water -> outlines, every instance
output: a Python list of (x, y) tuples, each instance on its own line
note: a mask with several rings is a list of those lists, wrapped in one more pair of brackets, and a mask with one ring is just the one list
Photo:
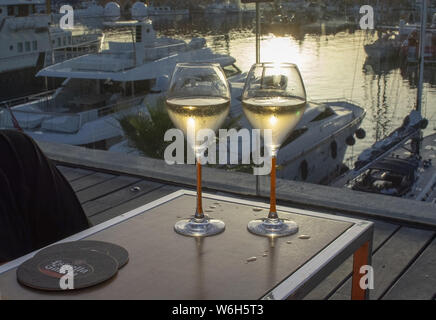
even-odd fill
[[(299, 66), (309, 99), (329, 99), (344, 98), (351, 99), (368, 111), (362, 125), (367, 134), (365, 139), (357, 141), (355, 146), (349, 148), (346, 158), (354, 158), (363, 150), (387, 135), (400, 125), (405, 117), (415, 106), (417, 87), (417, 67), (400, 67), (399, 63), (382, 63), (378, 61), (369, 61), (363, 46), (378, 39), (377, 33), (360, 30), (346, 30), (328, 34), (320, 28), (316, 31), (306, 32), (296, 32), (283, 35), (263, 34), (261, 38), (261, 61), (292, 62)], [(205, 37), (209, 46), (218, 52), (232, 55), (237, 61), (238, 67), (245, 72), (255, 63), (255, 47), (254, 18), (234, 15), (229, 17), (220, 16), (216, 18), (209, 16), (207, 20), (202, 16), (176, 21), (155, 21), (155, 26), (160, 34), (189, 40), (194, 36)], [(423, 115), (429, 119), (430, 123), (423, 135), (433, 134), (436, 129), (436, 77), (434, 69), (426, 67), (423, 95)]]
[[(356, 145), (349, 148), (346, 156), (348, 165), (352, 167), (353, 161), (363, 150), (390, 133), (402, 123), (403, 119), (414, 107), (416, 99), (417, 67), (401, 68), (398, 63), (370, 62), (364, 50), (364, 44), (371, 43), (379, 38), (376, 32), (346, 29), (334, 32), (325, 28), (294, 31), (280, 34), (261, 34), (261, 61), (294, 62), (299, 66), (309, 99), (331, 99), (344, 98), (351, 99), (366, 110), (367, 114), (362, 124), (367, 134), (365, 139), (361, 140), (356, 139)], [(233, 55), (237, 62), (237, 66), (246, 73), (255, 61), (255, 50), (254, 17), (250, 15), (206, 16), (194, 15), (189, 17), (173, 17), (169, 19), (156, 19), (152, 22), (159, 35), (169, 36), (189, 41), (194, 37), (205, 37), (209, 46), (217, 52)], [(436, 129), (436, 74), (434, 68), (426, 67), (423, 95), (423, 115), (430, 120), (428, 128), (424, 131), (424, 135), (433, 134)], [(102, 19), (89, 19), (80, 22), (91, 28), (102, 28)], [(120, 33), (106, 38), (112, 40), (121, 39)], [(131, 41), (131, 36), (129, 32), (126, 37), (126, 41)]]

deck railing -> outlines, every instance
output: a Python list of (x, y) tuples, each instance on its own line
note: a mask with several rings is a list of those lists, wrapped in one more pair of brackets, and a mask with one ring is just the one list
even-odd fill
[[(22, 128), (26, 130), (44, 130), (56, 132), (60, 132), (73, 134), (78, 132), (85, 123), (96, 120), (99, 118), (118, 113), (140, 105), (143, 99), (143, 95), (101, 107), (76, 113), (70, 112), (55, 112), (12, 108), (11, 110)], [(7, 104), (4, 104), (2, 109), (0, 105), (0, 128), (14, 128), (10, 113), (6, 108)], [(40, 106), (46, 104), (47, 109), (50, 104), (57, 108), (61, 108), (61, 106), (54, 106), (54, 99), (49, 99), (39, 101)], [(27, 99), (27, 102), (32, 101)]]

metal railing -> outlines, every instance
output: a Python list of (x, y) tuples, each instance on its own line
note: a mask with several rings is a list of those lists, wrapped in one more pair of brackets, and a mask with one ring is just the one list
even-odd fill
[(7, 107), (5, 106), (11, 107), (30, 102), (30, 101), (39, 100), (43, 98), (47, 98), (51, 97), (53, 93), (57, 90), (53, 89), (55, 90), (50, 90), (37, 93), (22, 97), (15, 98), (7, 100), (1, 101), (0, 103), (0, 107)]
[[(65, 130), (57, 130), (54, 128), (63, 124), (59, 124), (53, 123), (50, 129), (48, 120), (62, 117), (66, 118), (70, 117), (72, 119), (68, 123), (73, 125), (73, 129), (69, 130), (65, 129), (70, 133), (77, 133), (85, 123), (96, 120), (99, 118), (138, 106), (139, 106), (145, 96), (134, 97), (134, 98), (125, 100), (98, 108), (88, 110), (76, 113), (70, 112), (54, 112), (30, 110), (10, 109), (15, 115), (20, 126), (22, 125), (23, 129), (30, 129), (28, 123), (30, 120), (32, 115), (36, 115), (45, 116), (37, 127), (39, 128), (43, 125), (45, 130), (65, 132)], [(2, 117), (0, 113), (0, 127), (13, 127), (13, 121), (7, 116)], [(40, 102), (53, 104), (54, 100), (46, 101), (41, 100)], [(8, 105), (4, 103), (5, 111)], [(78, 120), (73, 123), (74, 119), (78, 118)], [(26, 119), (26, 115), (29, 117)]]

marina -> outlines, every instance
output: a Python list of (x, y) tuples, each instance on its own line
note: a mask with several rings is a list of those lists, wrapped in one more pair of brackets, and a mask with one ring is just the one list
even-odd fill
[[(11, 155), (0, 162), (0, 216), (7, 206), (28, 193), (26, 187), (17, 190), (15, 184), (27, 175), (13, 172), (8, 162), (23, 156), (19, 135), (27, 138), (39, 160), (32, 165), (44, 167), (60, 179), (65, 198), (76, 202), (90, 227), (57, 237), (59, 245), (92, 241), (119, 246), (131, 259), (109, 275), (107, 284), (87, 283), (79, 276), (80, 289), (64, 293), (50, 277), (63, 278), (57, 262), (71, 260), (76, 276), (94, 268), (99, 277), (98, 250), (82, 249), (91, 255), (83, 260), (72, 260), (68, 249), (47, 255), (49, 242), (5, 260), (0, 246), (0, 299), (157, 299), (196, 300), (222, 299), (295, 300), (436, 300), (436, 77), (436, 2), (432, 0), (403, 1), (391, 6), (375, 0), (364, 8), (374, 10), (374, 28), (365, 29), (362, 24), (364, 2), (330, 1), (189, 1), (185, 4), (174, 1), (104, 1), (74, 2), (74, 28), (65, 30), (59, 22), (61, 2), (0, 0), (0, 146)], [(29, 276), (33, 264), (44, 258), (47, 265), (37, 276)], [(60, 181), (45, 176), (35, 167), (39, 180), (56, 186)], [(183, 146), (167, 133), (175, 129), (183, 136)], [(368, 268), (366, 287), (362, 283), (361, 268)], [(54, 224), (38, 225), (49, 233)], [(161, 265), (162, 279), (152, 276)], [(257, 174), (269, 164), (268, 174)], [(154, 251), (152, 261), (143, 258)]]

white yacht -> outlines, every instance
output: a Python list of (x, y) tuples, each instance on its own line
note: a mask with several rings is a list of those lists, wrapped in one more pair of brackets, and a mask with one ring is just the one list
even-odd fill
[(241, 12), (241, 4), (239, 3), (227, 1), (222, 1), (224, 2), (216, 2), (209, 5), (205, 8), (205, 14), (222, 14), (233, 13), (237, 13)]
[[(361, 139), (365, 137), (365, 132), (359, 128), (366, 114), (365, 110), (353, 102), (346, 99), (334, 99), (319, 101), (313, 100), (308, 102), (307, 108), (301, 120), (293, 132), (284, 142), (280, 148), (277, 159), (278, 168), (277, 177), (286, 179), (326, 184), (339, 175), (345, 169), (343, 163), (347, 148), (355, 143), (355, 136)], [(230, 81), (232, 88), (232, 107), (230, 113), (233, 118), (242, 114), (242, 107), (240, 99), (244, 84), (245, 74), (233, 76)], [(250, 128), (250, 124), (243, 116), (240, 123), (242, 127)]]
[[(204, 39), (195, 38), (190, 43), (170, 38), (158, 38), (153, 28), (152, 21), (147, 18), (147, 7), (142, 3), (136, 3), (132, 8), (132, 16), (138, 19), (134, 21), (110, 21), (106, 23), (110, 30), (129, 30), (131, 42), (115, 41), (108, 41), (107, 48), (98, 53), (85, 55), (52, 65), (39, 71), (36, 76), (59, 79), (66, 79), (53, 94), (22, 104), (0, 110), (0, 128), (10, 128), (19, 127), (32, 137), (39, 140), (70, 144), (105, 148), (122, 135), (117, 118), (127, 112), (133, 112), (143, 107), (142, 101), (147, 94), (154, 89), (156, 83), (164, 87), (176, 63), (194, 61), (220, 63), (224, 68), (230, 67), (236, 60), (227, 55), (216, 54), (206, 47)], [(119, 17), (119, 5), (110, 2), (105, 8), (106, 17)]]
[(149, 6), (148, 8), (150, 17), (151, 16), (164, 16), (183, 15), (189, 15), (189, 9), (174, 9), (168, 6)]
[(45, 66), (72, 54), (76, 55), (89, 50), (98, 49), (99, 41), (99, 35), (94, 34), (74, 33), (70, 30), (63, 30), (53, 24), (50, 15), (36, 13), (36, 5), (44, 4), (44, 0), (0, 0), (0, 99), (7, 99), (18, 95), (24, 90), (33, 84), (36, 72)]
[[(347, 147), (355, 143), (354, 135), (364, 138), (364, 130), (359, 128), (366, 113), (364, 109), (350, 101), (342, 99), (327, 101), (311, 101), (300, 122), (294, 131), (281, 147), (278, 156), (277, 162), (279, 166), (277, 173), (278, 177), (287, 179), (326, 184), (344, 171), (343, 163)], [(231, 67), (227, 67), (225, 71), (231, 86), (231, 101), (230, 118), (240, 118), (239, 123), (240, 127), (250, 128), (251, 126), (243, 115), (241, 100), (241, 96), (246, 75), (237, 72), (231, 73)], [(113, 152), (129, 153), (140, 155), (138, 150), (129, 145), (129, 141), (126, 139), (114, 145), (109, 150)], [(163, 95), (163, 92), (146, 96), (146, 101), (151, 105)], [(243, 159), (240, 146), (238, 153), (239, 160)], [(228, 154), (232, 153), (228, 145)]]
[(96, 1), (84, 1), (80, 3), (80, 7), (75, 9), (74, 10), (74, 16), (80, 18), (102, 17), (104, 14), (104, 7), (100, 5), (97, 4)]

